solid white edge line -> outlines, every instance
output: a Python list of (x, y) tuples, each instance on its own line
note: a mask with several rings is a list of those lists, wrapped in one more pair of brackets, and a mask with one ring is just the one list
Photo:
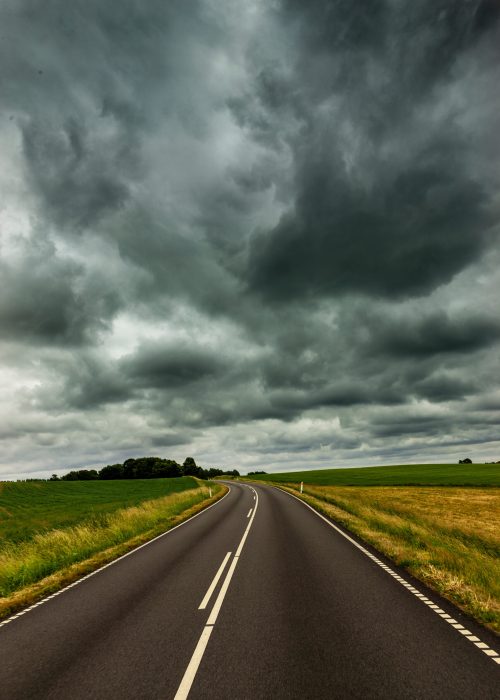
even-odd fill
[(207, 625), (203, 630), (181, 682), (174, 698), (174, 700), (184, 700), (187, 698), (208, 642), (214, 626)]
[(407, 583), (403, 578), (396, 574), (379, 560), (375, 558), (372, 554), (328, 519), (316, 510), (305, 501), (291, 493), (276, 485), (271, 486), (290, 496), (304, 505), (357, 548), (375, 562), (378, 567), (390, 574), (392, 578), (405, 588), (416, 598), (426, 605), (426, 607), (437, 615), (457, 631), (463, 635), (463, 638), (467, 639), (496, 663), (500, 663), (500, 658), (499, 654), (485, 643), (472, 641), (471, 637), (472, 633), (465, 629), (461, 624), (457, 623), (455, 619), (443, 617), (443, 611), (430, 600), (416, 589), (412, 590), (405, 586)]
[[(89, 573), (55, 592), (47, 596), (36, 603), (37, 606), (42, 605), (56, 596), (61, 594), (73, 587), (82, 583), (88, 579), (136, 552), (177, 529), (190, 522), (197, 517), (205, 513), (212, 508), (220, 503), (228, 496), (231, 491), (231, 487), (226, 484), (228, 492), (214, 503), (190, 517), (181, 523), (140, 545), (126, 553)], [(21, 616), (34, 609), (35, 605), (32, 605), (1, 621), (0, 622), (0, 628)]]
[(223, 572), (228, 560), (231, 556), (231, 552), (227, 552), (218, 570), (201, 603), (197, 609), (201, 610), (205, 609), (216, 586)]

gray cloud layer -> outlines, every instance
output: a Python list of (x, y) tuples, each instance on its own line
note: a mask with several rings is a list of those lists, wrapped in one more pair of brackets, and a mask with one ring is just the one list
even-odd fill
[(456, 460), (468, 449), (479, 459), (500, 458), (494, 427), (500, 401), (498, 354), (500, 327), (496, 302), (500, 289), (498, 136), (500, 5), (496, 0), (421, 0), (410, 7), (394, 0), (242, 2), (204, 0), (169, 3), (54, 2), (43, 6), (29, 0), (11, 0), (0, 9), (0, 147), (2, 154), (0, 229), (0, 356), (3, 474), (10, 477), (154, 452), (180, 457), (191, 451), (204, 464), (277, 468), (404, 461)]

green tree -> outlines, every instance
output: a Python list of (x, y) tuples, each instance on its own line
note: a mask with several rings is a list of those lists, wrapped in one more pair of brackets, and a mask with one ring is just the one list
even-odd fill
[(116, 463), (118, 464), (108, 465), (102, 468), (99, 473), (99, 478), (103, 480), (121, 479), (124, 478), (124, 472), (122, 464)]
[(184, 475), (189, 476), (196, 476), (202, 478), (204, 470), (197, 466), (195, 460), (191, 457), (187, 457), (184, 462), (182, 467)]

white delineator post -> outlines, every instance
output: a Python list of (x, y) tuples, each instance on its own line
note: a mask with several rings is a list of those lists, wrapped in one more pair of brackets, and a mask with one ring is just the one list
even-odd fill
[(303, 493), (303, 480), (300, 485), (300, 493)]
[(210, 486), (209, 488), (209, 496), (211, 499), (212, 495), (212, 490)]

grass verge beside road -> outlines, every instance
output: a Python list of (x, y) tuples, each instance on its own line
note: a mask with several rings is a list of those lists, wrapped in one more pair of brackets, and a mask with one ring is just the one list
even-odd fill
[(298, 484), (279, 484), (318, 510), (344, 526), (393, 560), (397, 564), (450, 600), (466, 612), (498, 633), (500, 628), (500, 488), (380, 487), (319, 486), (304, 484), (304, 494), (299, 493)]
[[(40, 532), (22, 541), (10, 541), (3, 539), (0, 543), (0, 617), (4, 617), (60, 588), (180, 523), (222, 497), (227, 490), (223, 484), (211, 483), (213, 497), (209, 498), (208, 485), (189, 478), (189, 484), (184, 484), (184, 490), (176, 492), (175, 484), (171, 484), (171, 492), (162, 497), (144, 501), (130, 507), (115, 509), (111, 512), (94, 513), (70, 526)], [(175, 482), (166, 478), (163, 482)], [(168, 483), (163, 488), (168, 491)], [(195, 488), (185, 488), (190, 485)]]

